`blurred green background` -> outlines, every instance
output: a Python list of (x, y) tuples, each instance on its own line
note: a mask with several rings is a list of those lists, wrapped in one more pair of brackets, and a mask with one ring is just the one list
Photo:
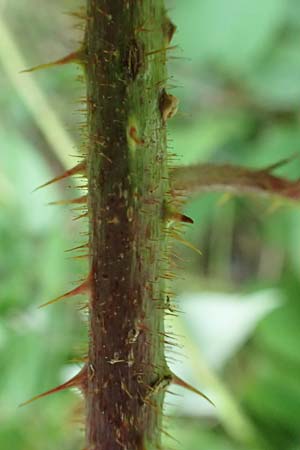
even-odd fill
[[(75, 359), (84, 354), (86, 340), (85, 315), (79, 310), (80, 301), (67, 301), (45, 309), (37, 309), (38, 305), (71, 288), (87, 272), (85, 261), (70, 259), (65, 250), (85, 242), (86, 222), (73, 220), (78, 212), (59, 206), (45, 206), (50, 201), (78, 195), (70, 181), (32, 193), (34, 188), (74, 164), (80, 148), (79, 122), (84, 122), (80, 100), (85, 94), (78, 67), (65, 67), (28, 74), (18, 74), (22, 69), (63, 56), (77, 47), (82, 32), (77, 19), (67, 14), (81, 4), (75, 0), (12, 2), (1, 0), (0, 33), (1, 100), (0, 219), (0, 448), (11, 450), (73, 450), (82, 448), (81, 424), (76, 422), (79, 399), (75, 392), (61, 393), (19, 409), (19, 403), (66, 380), (79, 367)], [(184, 261), (176, 285), (181, 316), (165, 325), (178, 335), (178, 348), (169, 351), (169, 362), (179, 375), (209, 395), (216, 404), (216, 409), (193, 394), (174, 388), (167, 398), (164, 441), (165, 448), (192, 450), (300, 450), (300, 213), (298, 205), (253, 197), (230, 197), (213, 193), (200, 196), (186, 204), (186, 212), (196, 223), (186, 229), (186, 238), (203, 251), (203, 257), (179, 246)], [(173, 42), (180, 47), (169, 55), (169, 91), (180, 98), (180, 113), (169, 123), (169, 145), (178, 155), (177, 164), (205, 161), (235, 163), (259, 169), (300, 151), (300, 3), (296, 0), (192, 0), (186, 2), (169, 0), (169, 13), (179, 29)], [(278, 169), (277, 174), (295, 179), (300, 175), (300, 159)]]

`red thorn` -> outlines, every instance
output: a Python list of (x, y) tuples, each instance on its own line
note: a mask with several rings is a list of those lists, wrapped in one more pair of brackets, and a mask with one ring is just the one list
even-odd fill
[(90, 284), (91, 276), (89, 275), (87, 279), (80, 285), (64, 294), (58, 297), (39, 306), (39, 308), (41, 308), (60, 301), (61, 300), (78, 295), (87, 293), (88, 292), (90, 288)]
[(82, 218), (88, 217), (88, 212), (87, 212), (85, 213), (84, 213), (78, 216), (73, 219), (75, 221), (80, 220)]
[(75, 387), (79, 389), (84, 393), (87, 391), (87, 378), (88, 376), (87, 365), (84, 365), (82, 369), (72, 378), (66, 382), (58, 386), (38, 395), (23, 403), (19, 405), (21, 407), (26, 405), (36, 400), (47, 396), (67, 389)]
[(175, 375), (176, 374), (172, 373), (172, 383), (182, 387), (200, 396), (208, 401), (211, 405), (215, 407), (215, 405), (205, 394), (183, 380)]
[(65, 250), (65, 252), (69, 252), (85, 248), (88, 248), (89, 247), (89, 243), (85, 243), (85, 244), (80, 245), (67, 250)]
[(51, 62), (38, 65), (28, 69), (23, 70), (19, 73), (27, 73), (46, 68), (72, 63), (76, 63), (80, 64), (84, 63), (84, 53), (82, 49), (79, 50), (74, 52), (72, 52), (64, 57), (57, 60)]
[(87, 202), (87, 195), (85, 195), (80, 197), (72, 199), (63, 200), (51, 202), (48, 203), (48, 205), (60, 205), (77, 204), (83, 204)]
[(172, 211), (169, 215), (169, 219), (170, 218), (177, 221), (187, 223), (193, 224), (194, 223), (193, 219), (184, 214)]
[(144, 145), (145, 143), (145, 141), (139, 138), (137, 134), (137, 129), (133, 126), (131, 126), (129, 130), (129, 135), (134, 142), (138, 145)]
[(265, 168), (260, 170), (260, 172), (265, 172), (269, 173), (289, 163), (297, 158), (299, 158), (299, 155), (296, 153), (292, 155), (277, 162)]
[(181, 215), (181, 221), (187, 223), (193, 224), (194, 223), (193, 219), (186, 215), (182, 214)]
[(83, 161), (72, 168), (68, 170), (67, 170), (62, 174), (39, 186), (32, 192), (34, 192), (49, 185), (59, 181), (65, 178), (67, 178), (73, 175), (80, 174), (85, 174), (86, 170), (86, 161)]
[(166, 36), (168, 43), (170, 43), (173, 38), (174, 35), (177, 29), (177, 28), (167, 16), (167, 19), (163, 27), (164, 28), (164, 32)]

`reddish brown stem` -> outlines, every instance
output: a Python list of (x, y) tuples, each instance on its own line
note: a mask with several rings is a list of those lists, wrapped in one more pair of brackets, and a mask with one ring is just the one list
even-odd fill
[[(166, 17), (162, 0), (127, 1), (121, 0), (89, 0), (86, 36), (89, 152), (87, 173), (89, 182), (89, 198), (91, 273), (89, 372), (87, 398), (87, 449), (92, 450), (153, 450), (159, 447), (162, 416), (162, 403), (166, 385), (162, 382), (169, 373), (164, 357), (164, 343), (160, 336), (164, 326), (164, 268), (161, 261), (166, 250), (164, 228), (164, 206), (169, 188), (168, 184), (165, 125), (160, 108), (161, 81), (166, 79), (165, 66), (167, 39), (164, 34)], [(149, 20), (156, 22), (153, 31), (148, 33), (136, 33)]]

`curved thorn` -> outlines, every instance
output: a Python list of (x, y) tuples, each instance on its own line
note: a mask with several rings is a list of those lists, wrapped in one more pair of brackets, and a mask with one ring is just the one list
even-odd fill
[(86, 243), (81, 245), (65, 250), (66, 253), (69, 252), (85, 248), (88, 248), (89, 247), (89, 243)]
[(81, 219), (82, 218), (88, 217), (88, 212), (86, 212), (74, 218), (73, 221), (76, 221)]
[(27, 73), (35, 71), (52, 67), (72, 63), (84, 64), (84, 53), (82, 49), (79, 50), (74, 52), (72, 52), (64, 57), (57, 60), (42, 64), (20, 71), (20, 73)]
[(213, 402), (213, 401), (208, 398), (205, 394), (180, 378), (173, 373), (172, 374), (172, 383), (182, 387), (200, 396), (206, 400), (213, 406), (215, 407), (216, 406)]
[(45, 187), (61, 180), (65, 178), (67, 178), (73, 175), (80, 174), (84, 174), (86, 171), (86, 162), (84, 159), (84, 161), (78, 164), (72, 168), (68, 170), (67, 170), (62, 174), (37, 187), (32, 191), (34, 192)]
[(173, 211), (171, 212), (169, 212), (168, 217), (169, 219), (181, 222), (186, 223), (194, 224), (194, 220), (188, 216), (179, 212)]
[(284, 158), (275, 163), (270, 165), (263, 169), (261, 169), (261, 172), (272, 172), (277, 169), (289, 163), (297, 158), (299, 158), (299, 154), (297, 153), (295, 153), (286, 158)]
[(61, 200), (59, 201), (49, 202), (48, 205), (60, 205), (77, 204), (83, 204), (87, 202), (87, 195), (86, 195), (72, 199)]
[(55, 393), (74, 387), (78, 388), (82, 391), (85, 392), (87, 383), (87, 365), (85, 365), (76, 375), (66, 382), (58, 386), (40, 394), (35, 396), (32, 398), (20, 404), (19, 407), (22, 407), (27, 405), (38, 399), (42, 398)]
[(51, 304), (53, 304), (65, 299), (71, 297), (82, 294), (84, 294), (89, 291), (90, 285), (90, 275), (82, 284), (58, 297), (43, 304), (38, 307), (42, 308)]

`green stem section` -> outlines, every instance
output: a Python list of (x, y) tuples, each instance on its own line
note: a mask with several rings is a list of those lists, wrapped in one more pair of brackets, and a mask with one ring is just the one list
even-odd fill
[(92, 450), (153, 450), (159, 448), (164, 390), (170, 377), (164, 356), (164, 263), (166, 248), (164, 226), (164, 207), (169, 186), (168, 182), (165, 125), (160, 108), (162, 89), (166, 80), (166, 72), (167, 20), (162, 0), (88, 0), (86, 39), (87, 104), (88, 108), (88, 164), (91, 268), (91, 285), (87, 406), (87, 449)]

